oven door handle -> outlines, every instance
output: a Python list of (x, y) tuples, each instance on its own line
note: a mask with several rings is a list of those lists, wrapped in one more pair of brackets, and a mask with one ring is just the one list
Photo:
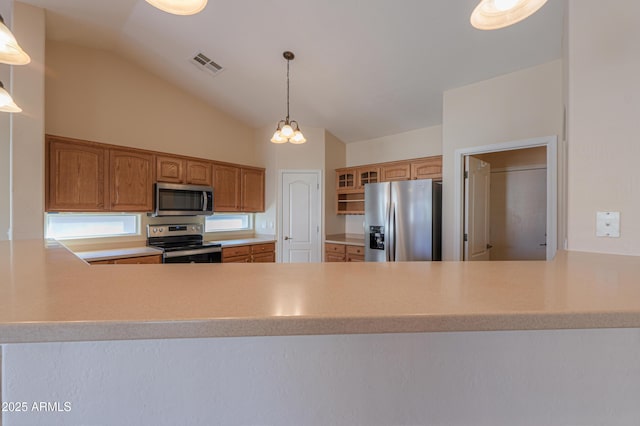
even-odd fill
[(209, 248), (203, 248), (188, 250), (183, 250), (167, 252), (164, 253), (164, 258), (172, 258), (186, 256), (202, 254), (221, 252), (221, 247), (213, 247)]

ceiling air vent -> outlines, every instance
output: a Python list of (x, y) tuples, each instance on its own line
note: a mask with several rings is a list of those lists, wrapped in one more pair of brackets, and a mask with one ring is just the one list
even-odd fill
[(207, 72), (213, 75), (215, 75), (224, 70), (224, 68), (219, 65), (212, 60), (203, 53), (198, 53), (189, 61), (198, 67), (199, 69)]

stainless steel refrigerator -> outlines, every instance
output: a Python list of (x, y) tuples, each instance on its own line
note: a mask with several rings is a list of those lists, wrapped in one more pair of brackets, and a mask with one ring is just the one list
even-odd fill
[(388, 261), (424, 261), (441, 260), (441, 212), (442, 184), (429, 179), (376, 183), (365, 185), (365, 261), (383, 262)]

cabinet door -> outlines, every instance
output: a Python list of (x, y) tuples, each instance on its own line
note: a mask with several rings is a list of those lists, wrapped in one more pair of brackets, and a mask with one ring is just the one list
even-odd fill
[(141, 152), (115, 149), (110, 149), (109, 175), (110, 197), (110, 208), (112, 211), (139, 212), (151, 211), (153, 207), (153, 155)]
[(356, 189), (356, 171), (352, 169), (337, 169), (336, 172), (336, 188), (338, 191), (343, 190)]
[(380, 182), (380, 167), (367, 167), (365, 168), (361, 168), (357, 169), (356, 173), (357, 181), (357, 189), (363, 189), (365, 184), (372, 183), (376, 183)]
[(265, 182), (265, 175), (264, 170), (256, 169), (246, 169), (242, 168), (241, 171), (242, 212), (264, 212)]
[(411, 162), (411, 179), (442, 179), (442, 156), (436, 156), (429, 158), (418, 161)]
[(184, 183), (185, 181), (184, 176), (185, 170), (185, 160), (180, 158), (175, 157), (156, 155), (156, 179), (158, 182), (179, 183)]
[(46, 211), (73, 211), (82, 212), (105, 211), (108, 205), (108, 182), (106, 175), (108, 164), (107, 149), (88, 143), (48, 137), (47, 142), (47, 163), (48, 169), (46, 187)]
[(347, 246), (346, 247), (346, 261), (349, 262), (363, 262), (364, 260), (364, 247), (360, 246), (353, 246), (349, 245)]
[(256, 254), (252, 255), (252, 262), (255, 263), (271, 263), (275, 262), (275, 253), (273, 252), (266, 252), (264, 253)]
[(211, 164), (208, 162), (192, 160), (187, 160), (186, 171), (186, 180), (187, 184), (201, 185), (212, 186), (212, 177)]
[(249, 245), (244, 246), (226, 247), (222, 248), (222, 263), (247, 263), (251, 262), (251, 249)]
[(400, 163), (389, 165), (383, 166), (381, 171), (382, 175), (381, 181), (385, 182), (390, 181), (409, 180), (411, 175), (410, 174), (411, 169), (410, 166), (410, 162)]
[(240, 211), (240, 168), (231, 166), (218, 165), (214, 164), (213, 169), (214, 206), (214, 211), (219, 212), (236, 212)]

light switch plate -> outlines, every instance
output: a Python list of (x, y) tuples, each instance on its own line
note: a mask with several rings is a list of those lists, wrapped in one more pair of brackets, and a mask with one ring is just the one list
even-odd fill
[(597, 212), (596, 223), (596, 237), (607, 237), (616, 238), (620, 237), (620, 212)]

